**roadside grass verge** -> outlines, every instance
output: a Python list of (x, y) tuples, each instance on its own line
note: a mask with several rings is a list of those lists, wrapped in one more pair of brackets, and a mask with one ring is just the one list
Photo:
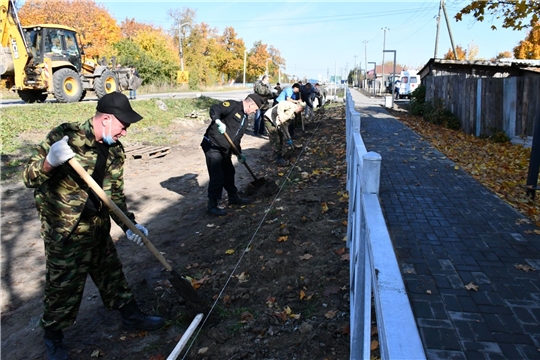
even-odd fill
[[(26, 162), (31, 153), (32, 147), (43, 141), (47, 133), (54, 127), (66, 122), (82, 122), (92, 117), (95, 112), (96, 102), (85, 101), (81, 102), (65, 104), (57, 103), (29, 104), (0, 108), (0, 131), (2, 170), (2, 180), (10, 178), (10, 167), (17, 167)], [(197, 98), (181, 99), (155, 99), (135, 101), (131, 103), (134, 110), (142, 115), (145, 119), (130, 127), (128, 136), (121, 141), (126, 146), (139, 144), (148, 145), (177, 145), (179, 136), (171, 128), (175, 123), (193, 121), (188, 115), (196, 112), (201, 120), (209, 117), (207, 109), (218, 100), (202, 96)]]

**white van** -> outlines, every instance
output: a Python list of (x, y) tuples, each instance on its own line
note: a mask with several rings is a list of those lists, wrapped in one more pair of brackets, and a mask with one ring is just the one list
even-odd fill
[(416, 70), (407, 70), (401, 72), (399, 90), (399, 98), (403, 98), (406, 97), (410, 98), (410, 94), (421, 84), (420, 76), (418, 75)]

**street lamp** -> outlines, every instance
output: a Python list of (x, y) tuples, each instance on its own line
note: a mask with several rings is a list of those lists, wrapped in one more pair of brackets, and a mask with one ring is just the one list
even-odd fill
[[(374, 72), (373, 89), (373, 93), (375, 96), (375, 92), (376, 76), (376, 62), (368, 62), (368, 66), (369, 64), (373, 64), (374, 66)], [(367, 68), (366, 70), (366, 79), (367, 77)]]
[[(395, 78), (396, 68), (396, 50), (383, 50), (383, 54), (386, 52), (392, 52), (394, 55), (394, 63), (393, 74)], [(393, 110), (394, 106), (394, 98), (395, 94), (394, 78), (392, 78), (392, 85), (391, 83), (392, 91), (392, 98), (391, 107)]]
[(179, 35), (178, 33), (179, 39), (179, 45), (180, 55), (181, 67), (181, 71), (184, 71), (183, 51), (183, 45), (181, 28), (184, 26), (190, 24), (186, 22), (179, 25)]
[(385, 87), (384, 72), (384, 61), (385, 61), (384, 57), (385, 49), (386, 31), (390, 30), (389, 28), (385, 27), (380, 29), (384, 31), (383, 49), (383, 53), (382, 68), (382, 83), (383, 87)]
[(265, 75), (268, 75), (268, 60), (272, 60), (272, 58), (267, 58), (265, 64), (266, 62), (266, 70)]
[(247, 50), (244, 50), (244, 58), (243, 75), (243, 86), (245, 89), (246, 83), (246, 70), (247, 54)]

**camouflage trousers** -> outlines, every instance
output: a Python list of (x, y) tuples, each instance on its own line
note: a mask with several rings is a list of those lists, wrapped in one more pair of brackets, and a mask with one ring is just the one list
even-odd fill
[(269, 139), (270, 144), (273, 151), (276, 156), (281, 157), (282, 155), (283, 140), (284, 136), (283, 132), (279, 126), (277, 127), (269, 120), (265, 116), (265, 126)]
[(46, 277), (44, 299), (44, 312), (41, 322), (41, 326), (55, 330), (63, 329), (74, 323), (80, 306), (87, 277), (89, 275), (98, 289), (105, 307), (109, 309), (117, 309), (135, 299), (128, 285), (122, 270), (122, 266), (112, 239), (109, 234), (111, 225), (109, 217), (96, 216), (91, 218), (82, 220), (72, 235), (63, 242), (51, 238), (42, 234), (45, 243), (46, 265)]

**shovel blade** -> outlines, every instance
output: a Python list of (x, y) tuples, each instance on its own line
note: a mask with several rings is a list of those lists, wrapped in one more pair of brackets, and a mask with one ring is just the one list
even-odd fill
[(266, 182), (265, 178), (258, 178), (256, 179), (250, 183), (252, 186), (256, 187), (260, 187), (264, 186)]
[(195, 289), (192, 285), (190, 281), (181, 276), (175, 269), (171, 269), (171, 274), (170, 281), (173, 287), (180, 296), (189, 301), (196, 303), (202, 303), (204, 302)]

